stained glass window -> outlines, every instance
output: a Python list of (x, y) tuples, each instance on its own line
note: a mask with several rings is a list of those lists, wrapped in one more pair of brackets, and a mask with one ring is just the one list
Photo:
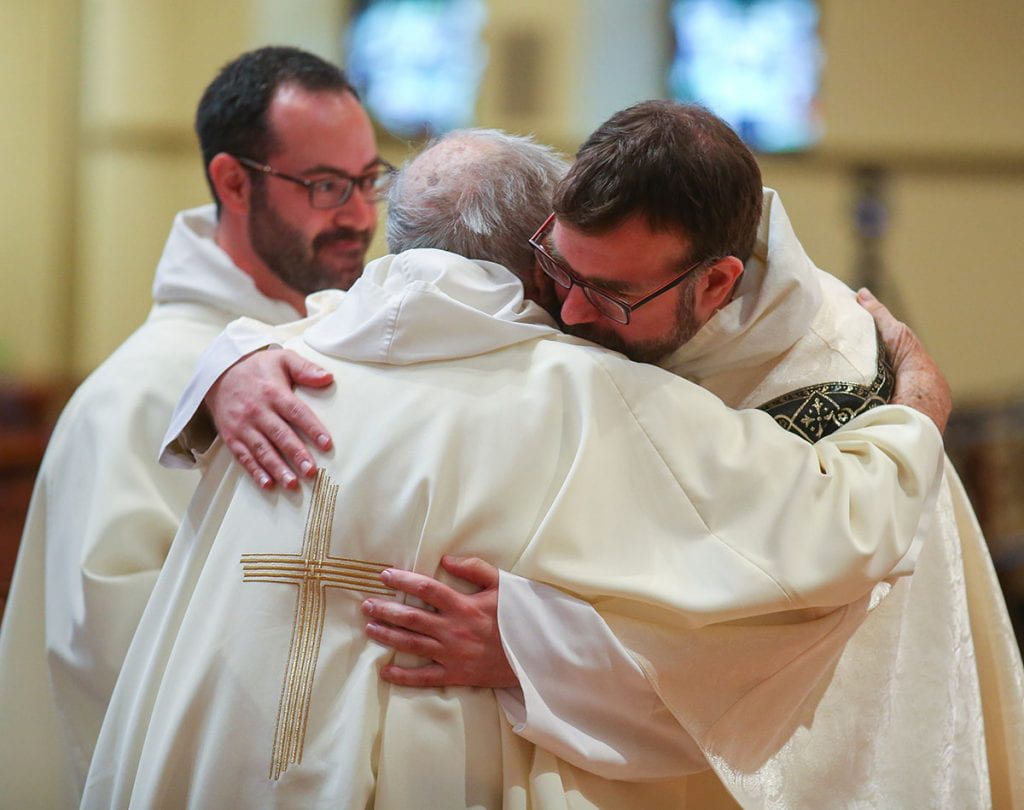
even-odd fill
[(369, 111), (385, 128), (400, 136), (432, 135), (472, 124), (479, 85), (488, 54), (480, 36), (487, 16), (483, 0), (357, 0), (346, 36), (347, 71)]
[(766, 153), (805, 149), (819, 139), (822, 128), (817, 100), (823, 53), (818, 34), (819, 9), (813, 0), (673, 0), (670, 12), (677, 45), (669, 78), (671, 94), (677, 99), (705, 105), (728, 122), (752, 148)]

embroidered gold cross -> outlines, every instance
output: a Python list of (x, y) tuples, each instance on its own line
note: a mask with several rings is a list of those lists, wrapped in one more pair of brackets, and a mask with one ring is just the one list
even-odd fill
[(243, 554), (240, 561), (243, 567), (243, 581), (277, 583), (297, 586), (298, 590), (288, 662), (284, 678), (277, 717), (269, 778), (277, 780), (290, 764), (301, 762), (303, 746), (314, 678), (325, 619), (325, 590), (330, 587), (387, 595), (395, 593), (382, 584), (378, 574), (390, 565), (331, 556), (328, 554), (338, 488), (325, 470), (320, 469), (316, 476), (300, 554)]

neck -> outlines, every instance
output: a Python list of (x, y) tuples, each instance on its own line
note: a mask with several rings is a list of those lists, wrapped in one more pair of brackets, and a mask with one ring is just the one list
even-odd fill
[(229, 257), (236, 266), (250, 277), (259, 291), (268, 298), (285, 302), (294, 308), (303, 318), (306, 314), (305, 296), (282, 281), (262, 260), (253, 249), (248, 232), (248, 226), (245, 219), (230, 215), (227, 211), (222, 211), (215, 232), (215, 242)]

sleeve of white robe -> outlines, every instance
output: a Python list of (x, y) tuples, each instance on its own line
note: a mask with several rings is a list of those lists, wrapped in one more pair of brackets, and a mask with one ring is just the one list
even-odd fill
[(499, 591), (499, 619), (503, 644), (521, 687), (495, 691), (514, 732), (576, 766), (606, 778), (632, 781), (673, 778), (707, 768), (707, 763), (699, 748), (661, 701), (644, 674), (590, 604), (548, 586), (501, 571)]
[[(497, 697), (515, 733), (583, 769), (606, 778), (634, 781), (675, 778), (707, 768), (704, 734), (695, 739), (662, 700), (636, 661), (591, 605), (553, 588), (501, 571), (498, 614), (502, 642), (521, 687), (496, 690)], [(673, 640), (686, 660), (675, 695), (689, 695), (682, 718), (700, 714), (707, 692), (714, 690), (716, 705), (732, 706), (727, 718), (732, 736), (747, 740), (750, 748), (769, 747), (785, 738), (841, 654), (848, 639), (867, 615), (867, 603), (887, 592), (889, 585), (882, 582), (871, 596), (851, 606), (767, 617), (763, 624), (716, 626), (678, 632)]]
[(307, 318), (275, 326), (250, 318), (242, 317), (229, 324), (205, 350), (197, 363), (194, 374), (184, 390), (175, 408), (161, 445), (159, 460), (163, 466), (175, 468), (193, 468), (214, 441), (215, 434), (201, 410), (205, 396), (220, 376), (243, 357), (261, 349), (280, 346), (290, 338), (296, 336), (334, 310), (344, 294), (338, 290), (326, 290), (308, 296), (306, 300)]
[[(527, 549), (513, 573), (560, 587), (586, 599), (601, 599), (601, 614), (643, 615), (676, 627), (696, 627), (778, 611), (849, 604), (863, 597), (912, 550), (918, 526), (942, 473), (943, 453), (940, 433), (928, 417), (904, 406), (881, 406), (857, 417), (842, 429), (813, 445), (778, 428), (770, 416), (760, 411), (731, 411), (704, 389), (667, 383), (658, 369), (607, 363), (633, 424), (617, 427), (620, 441), (657, 453), (663, 466), (657, 477), (634, 478), (629, 482), (646, 511), (633, 532), (611, 499), (587, 497), (599, 484), (598, 478), (577, 479), (545, 522), (536, 551)], [(584, 539), (565, 524), (575, 514), (586, 514), (594, 524), (621, 525), (626, 532)]]
[[(718, 754), (747, 761), (763, 755), (793, 721), (866, 613), (871, 588), (898, 564), (907, 569), (921, 516), (934, 501), (942, 460), (940, 436), (928, 418), (907, 409), (890, 407), (871, 412), (815, 447), (780, 444), (775, 453), (759, 439), (750, 449), (765, 458), (743, 458), (745, 434), (738, 430), (735, 444), (718, 442), (714, 464), (696, 465), (707, 480), (702, 490), (685, 490), (717, 539), (752, 567), (754, 572), (713, 544), (703, 558), (679, 544), (679, 556), (649, 572), (635, 595), (599, 601), (612, 630), (597, 620), (582, 628), (572, 622), (587, 622), (586, 612), (578, 613), (563, 630), (538, 631), (539, 615), (521, 625), (549, 637), (573, 638), (570, 654), (553, 640), (553, 650), (516, 644), (514, 627), (507, 648), (524, 685), (521, 705), (506, 694), (503, 704), (520, 734), (543, 744), (560, 746), (559, 753), (571, 761), (590, 758), (609, 777), (650, 778), (660, 766), (656, 749), (670, 728), (661, 722), (644, 743), (616, 706), (592, 715), (571, 692), (551, 683), (578, 685), (574, 666), (591, 688), (596, 682), (604, 695), (642, 693), (636, 664), (687, 731)], [(677, 480), (693, 481), (693, 458), (700, 458), (700, 441), (674, 440), (663, 428), (665, 403), (634, 398), (634, 415), (648, 438), (660, 448), (669, 467), (679, 464)], [(584, 594), (595, 584), (585, 563), (572, 569), (523, 568), (527, 573)], [(772, 708), (748, 745), (736, 745), (745, 735), (723, 730), (741, 726), (752, 705)], [(630, 561), (614, 562), (615, 555), (633, 553), (629, 542), (609, 556), (591, 548), (596, 567), (626, 572), (637, 567)], [(786, 454), (812, 451), (813, 470), (787, 460)], [(761, 621), (755, 617), (786, 610), (789, 618)], [(750, 664), (735, 653), (745, 643)], [(516, 619), (504, 613), (503, 634)], [(654, 753), (647, 765), (640, 764), (644, 750)], [(580, 636), (598, 640), (587, 648)], [(633, 652), (632, 661), (619, 639)], [(586, 549), (574, 550), (584, 560)], [(716, 667), (730, 667), (717, 676)], [(702, 692), (716, 693), (705, 701)]]
[[(637, 780), (673, 777), (707, 767), (699, 744), (665, 707), (638, 664), (591, 605), (554, 588), (501, 571), (498, 616), (503, 646), (520, 682), (520, 689), (499, 690), (499, 700), (516, 733), (582, 768), (608, 778)], [(890, 588), (884, 581), (873, 590), (872, 599), (837, 608), (773, 615), (741, 625), (679, 631), (678, 641), (689, 660), (681, 673), (696, 711), (704, 703), (702, 691), (713, 686), (718, 705), (733, 705), (728, 717), (738, 736), (778, 740), (841, 655), (846, 642), (867, 615), (867, 603), (875, 604)], [(910, 574), (933, 511), (939, 482), (937, 478), (910, 549), (889, 576)]]

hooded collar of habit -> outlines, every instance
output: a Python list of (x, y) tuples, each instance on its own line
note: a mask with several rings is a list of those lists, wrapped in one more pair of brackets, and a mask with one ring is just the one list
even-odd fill
[(416, 249), (372, 261), (350, 291), (342, 297), (336, 310), (305, 332), (305, 341), (313, 348), (331, 356), (356, 361), (400, 365), (473, 356), (537, 338), (560, 334), (550, 316), (540, 307), (524, 298), (521, 282), (506, 268), (490, 262), (470, 260), (441, 250)]
[(239, 269), (215, 242), (216, 224), (215, 205), (209, 204), (180, 212), (175, 216), (169, 237), (158, 265), (152, 289), (153, 300), (158, 304), (190, 303), (214, 307), (235, 317), (246, 316), (271, 324), (284, 323), (299, 318), (299, 313), (286, 303), (268, 298), (257, 289), (250, 276)]
[(758, 365), (780, 355), (790, 348), (806, 333), (822, 303), (822, 294), (817, 269), (803, 249), (776, 192), (766, 187), (764, 191), (764, 207), (753, 254), (747, 262), (733, 299), (710, 319), (693, 338), (670, 355), (661, 364), (664, 368), (697, 383), (721, 373)]

